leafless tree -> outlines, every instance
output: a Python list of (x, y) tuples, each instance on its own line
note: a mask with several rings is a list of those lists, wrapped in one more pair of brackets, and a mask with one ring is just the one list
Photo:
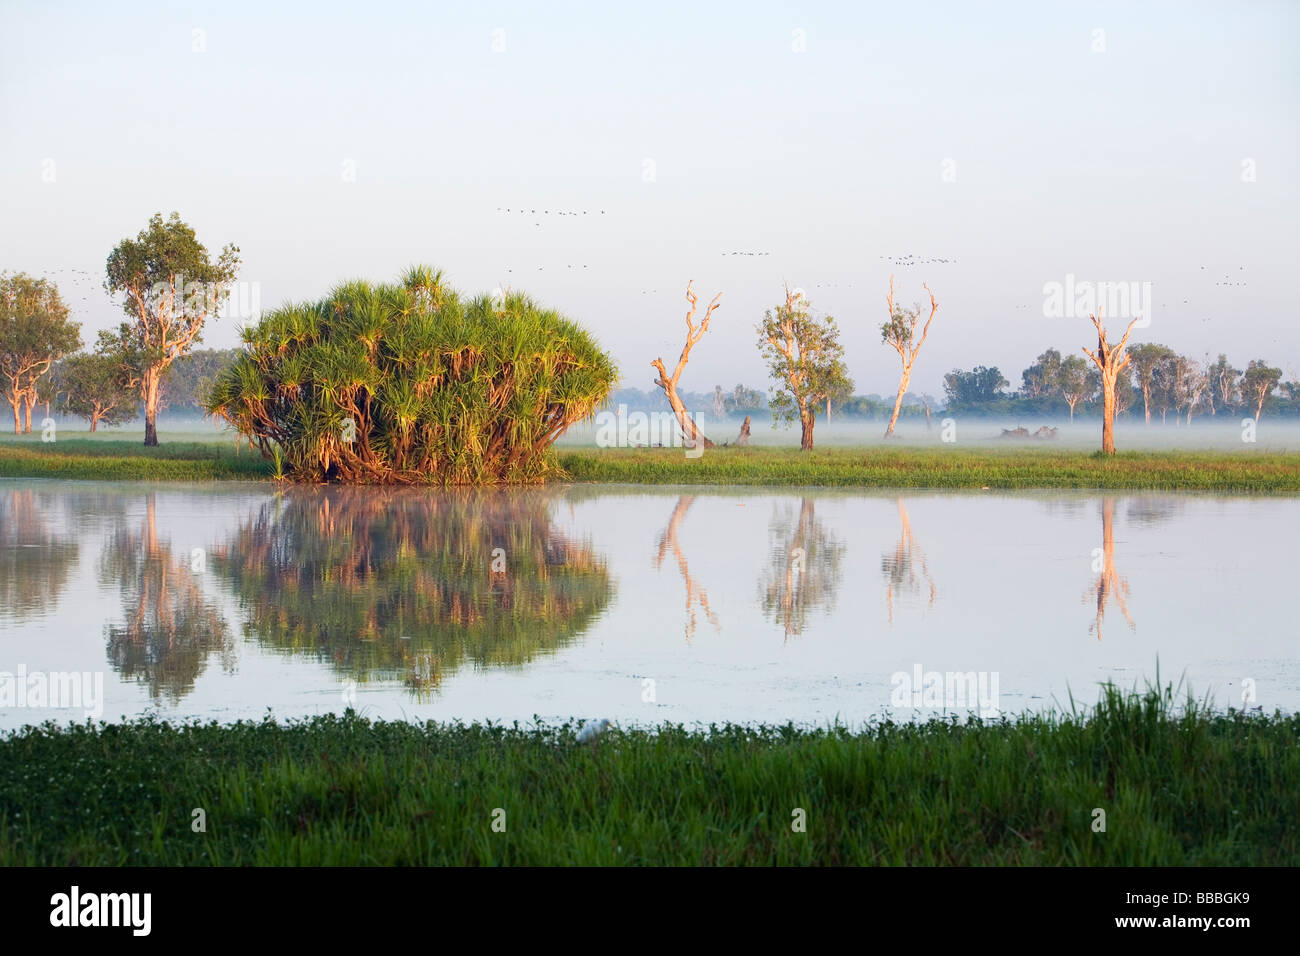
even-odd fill
[(697, 305), (697, 298), (688, 282), (686, 298), (690, 306), (686, 319), (688, 330), (686, 341), (671, 377), (667, 372), (662, 358), (656, 358), (651, 364), (660, 374), (654, 383), (663, 389), (685, 437), (686, 448), (712, 448), (715, 444), (706, 437), (690, 417), (677, 393), (678, 382), (689, 358), (690, 351), (707, 330), (712, 313), (718, 307), (721, 293), (715, 296), (698, 327), (693, 321)]

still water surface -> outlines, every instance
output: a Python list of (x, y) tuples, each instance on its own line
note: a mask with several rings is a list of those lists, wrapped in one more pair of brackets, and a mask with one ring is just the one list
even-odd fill
[[(1097, 684), (1110, 677), (1127, 687), (1154, 678), (1181, 679), (1222, 707), (1243, 703), (1291, 711), (1300, 706), (1295, 563), (1300, 499), (1170, 494), (950, 493), (603, 486), (484, 492), (104, 484), (42, 480), (0, 480), (0, 694), (15, 693), (18, 675), (99, 674), (104, 720), (143, 715), (223, 720), (339, 712), (351, 704), (371, 717), (473, 721), (610, 717), (626, 723), (749, 721), (857, 724), (887, 711), (897, 718), (968, 712), (986, 702), (921, 694), (928, 674), (975, 674), (1003, 714), (1095, 701)], [(85, 707), (66, 708), (0, 695), (0, 726), (84, 718)]]

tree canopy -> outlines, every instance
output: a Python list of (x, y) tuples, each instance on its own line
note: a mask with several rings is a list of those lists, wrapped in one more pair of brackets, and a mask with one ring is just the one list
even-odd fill
[(395, 284), (345, 283), (317, 303), (283, 306), (243, 333), (247, 350), (216, 379), (206, 407), (258, 443), (264, 455), (280, 457), (287, 477), (303, 481), (466, 484), (539, 481), (553, 469), (547, 450), (569, 426), (592, 415), (605, 402), (618, 373), (610, 358), (583, 328), (519, 293), (465, 300), (445, 285), (440, 272), (417, 266)]

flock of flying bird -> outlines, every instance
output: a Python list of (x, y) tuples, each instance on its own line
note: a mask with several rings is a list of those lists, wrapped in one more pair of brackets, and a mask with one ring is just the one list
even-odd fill
[[(572, 217), (591, 215), (591, 211), (585, 210), (555, 210), (553, 214), (551, 210), (543, 209), (540, 214), (546, 216), (552, 215)], [(510, 214), (529, 215), (538, 215), (537, 209), (515, 209), (503, 207), (497, 207), (497, 212), (502, 212)], [(600, 210), (596, 213), (602, 216), (606, 214), (606, 210)], [(534, 224), (539, 227), (542, 223), (539, 221)]]
[(911, 254), (902, 257), (881, 255), (877, 258), (889, 260), (890, 264), (896, 266), (907, 266), (941, 264), (955, 264), (958, 260), (945, 258), (918, 258)]
[[(955, 264), (959, 260), (935, 257), (925, 258), (910, 254), (903, 256), (880, 255), (878, 259), (887, 260), (892, 266)], [(44, 270), (42, 274), (52, 278), (58, 273), (70, 273), (73, 282), (91, 280), (94, 275), (90, 270), (70, 268), (64, 269)], [(544, 210), (540, 214), (575, 217), (592, 214), (587, 210)], [(1231, 275), (1226, 273), (1222, 280), (1214, 283), (1215, 287), (1243, 287), (1248, 284), (1243, 281), (1231, 281)], [(722, 256), (771, 256), (771, 251), (734, 251), (721, 253)], [(504, 207), (497, 207), (498, 212), (525, 214), (538, 214), (536, 209), (515, 209)], [(844, 288), (841, 283), (815, 283), (814, 288)], [(589, 269), (588, 264), (565, 264), (566, 269)], [(641, 290), (641, 295), (656, 294), (658, 289)], [(1014, 307), (1018, 310), (1030, 309), (1031, 305), (1021, 304)], [(89, 302), (89, 295), (82, 295), (81, 302)], [(606, 210), (597, 210), (596, 214), (605, 216)], [(506, 273), (513, 273), (514, 269), (506, 269)], [(1183, 305), (1189, 304), (1189, 300), (1183, 299)], [(544, 271), (544, 267), (538, 266), (537, 271)], [(1244, 271), (1244, 266), (1239, 266), (1239, 271)], [(850, 283), (846, 286), (851, 289), (854, 284)], [(1206, 267), (1202, 265), (1199, 270), (1204, 271)], [(1203, 322), (1210, 321), (1206, 317)]]

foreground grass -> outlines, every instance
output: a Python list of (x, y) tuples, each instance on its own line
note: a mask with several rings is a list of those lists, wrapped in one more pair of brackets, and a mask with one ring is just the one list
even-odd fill
[(903, 447), (886, 449), (829, 448), (802, 453), (795, 449), (735, 448), (708, 450), (698, 459), (687, 459), (681, 449), (567, 449), (558, 460), (572, 480), (582, 482), (932, 488), (1189, 490), (1300, 493), (1300, 454), (1273, 452), (1170, 451), (1120, 453), (1113, 457), (1087, 452), (1033, 448), (947, 448)]
[[(575, 743), (572, 727), (532, 729), (371, 723), (352, 714), (283, 725), (274, 722), (169, 726), (163, 723), (34, 728), (0, 739), (0, 864), (1152, 864), (1300, 864), (1300, 718), (1211, 714), (1174, 708), (1172, 693), (1120, 694), (1111, 687), (1091, 714), (990, 723), (877, 724), (864, 731), (715, 728), (709, 734), (665, 726), (656, 733), (611, 731), (597, 749)], [(193, 809), (206, 810), (206, 833), (192, 831)], [(791, 830), (794, 810), (806, 811), (806, 833)], [(1093, 832), (1094, 808), (1105, 810), (1105, 832)], [(491, 828), (496, 808), (504, 810), (505, 833)]]
[[(554, 453), (567, 480), (596, 483), (692, 484), (963, 489), (1039, 489), (1192, 490), (1300, 494), (1300, 454), (1280, 452), (1165, 451), (1123, 452), (1110, 459), (1090, 452), (1033, 448), (942, 448), (907, 446), (895, 448), (827, 448), (804, 453), (792, 448), (712, 449), (696, 459), (687, 459), (681, 449), (563, 449)], [(169, 441), (150, 449), (138, 441), (78, 438), (46, 443), (30, 438), (0, 440), (0, 476), (119, 480), (270, 480), (273, 465), (245, 448), (239, 453), (230, 441)]]

